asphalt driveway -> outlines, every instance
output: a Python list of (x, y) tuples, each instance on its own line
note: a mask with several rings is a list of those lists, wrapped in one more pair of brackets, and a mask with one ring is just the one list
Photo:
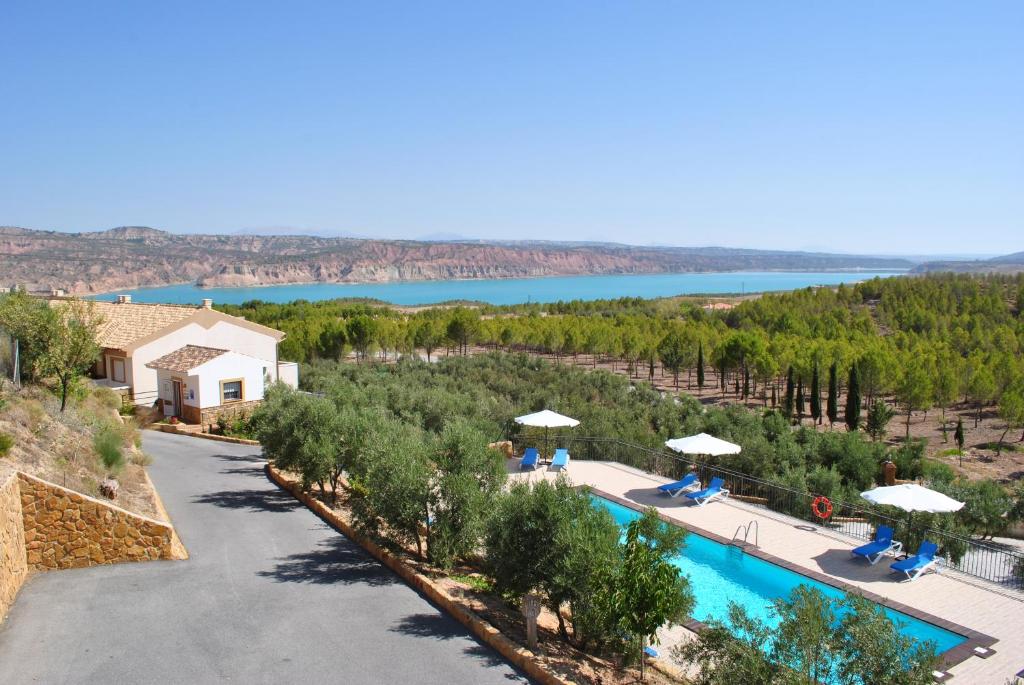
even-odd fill
[(191, 557), (188, 561), (125, 564), (39, 574), (27, 583), (0, 629), (0, 684), (13, 685), (24, 683), (347, 683), (493, 683), (528, 682), (515, 669), (351, 542), (265, 479), (257, 448), (145, 431), (142, 446), (154, 459), (149, 471)]

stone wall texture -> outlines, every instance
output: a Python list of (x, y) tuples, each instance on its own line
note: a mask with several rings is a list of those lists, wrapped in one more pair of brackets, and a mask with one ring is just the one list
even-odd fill
[(243, 414), (249, 415), (261, 404), (262, 400), (249, 400), (207, 408), (201, 410), (201, 417), (199, 422), (205, 427), (209, 427), (216, 424), (218, 418), (222, 416), (229, 420)]
[(28, 569), (26, 558), (25, 544), (19, 482), (15, 470), (0, 473), (0, 621), (4, 618), (27, 575)]
[(174, 529), (168, 524), (137, 515), (97, 499), (89, 497), (19, 472), (22, 514), (26, 559), (30, 570), (42, 570), (76, 568), (122, 562), (181, 558), (176, 550)]

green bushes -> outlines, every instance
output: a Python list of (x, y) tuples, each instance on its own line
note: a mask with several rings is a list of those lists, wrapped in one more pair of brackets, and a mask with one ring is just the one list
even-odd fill
[(120, 431), (114, 426), (110, 424), (101, 424), (96, 430), (93, 437), (93, 447), (103, 467), (110, 473), (115, 473), (123, 467), (125, 462), (124, 449), (124, 440)]
[[(586, 490), (573, 489), (563, 478), (552, 483), (543, 480), (532, 486), (520, 481), (496, 501), (485, 535), (485, 570), (494, 580), (495, 590), (519, 602), (528, 592), (538, 594), (557, 617), (562, 637), (592, 651), (636, 657), (644, 642), (653, 639), (656, 629), (666, 623), (679, 622), (692, 610), (693, 598), (686, 578), (668, 561), (682, 549), (685, 530), (664, 525), (651, 510), (630, 524), (622, 545), (618, 526), (605, 510), (594, 507)], [(562, 608), (570, 609), (568, 626)]]
[(761, 620), (750, 616), (737, 604), (730, 602), (729, 621), (713, 623), (694, 640), (677, 646), (673, 651), (673, 659), (686, 667), (698, 666), (690, 681), (695, 685), (730, 685), (734, 683), (758, 683), (762, 685), (833, 682), (843, 685), (926, 685), (933, 682), (932, 670), (937, 661), (932, 644), (920, 646), (901, 634), (880, 606), (856, 595), (848, 595), (837, 604), (815, 588), (800, 585), (789, 598), (776, 600), (774, 608), (780, 619), (778, 627), (771, 627)]
[(6, 456), (14, 444), (14, 440), (11, 436), (4, 433), (0, 433), (0, 457)]

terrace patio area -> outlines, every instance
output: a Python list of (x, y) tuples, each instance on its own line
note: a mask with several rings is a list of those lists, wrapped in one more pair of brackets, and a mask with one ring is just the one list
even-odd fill
[[(596, 493), (635, 507), (653, 506), (665, 518), (700, 533), (730, 541), (738, 528), (757, 520), (758, 546), (753, 552), (773, 562), (822, 581), (858, 591), (893, 608), (929, 620), (920, 613), (942, 620), (940, 625), (960, 633), (975, 633), (967, 645), (955, 648), (949, 657), (959, 662), (944, 670), (958, 682), (1005, 684), (1024, 668), (1024, 595), (944, 567), (940, 574), (930, 573), (912, 582), (899, 582), (898, 576), (890, 572), (886, 559), (873, 566), (851, 557), (849, 551), (863, 542), (833, 530), (809, 526), (807, 522), (731, 498), (698, 508), (682, 497), (672, 498), (657, 492), (656, 487), (669, 480), (616, 462), (572, 460), (565, 474), (573, 484), (590, 486)], [(677, 627), (663, 632), (659, 653), (667, 659), (671, 646), (693, 635), (687, 628)], [(518, 459), (508, 460), (513, 478), (533, 481), (556, 478), (559, 472), (541, 469), (519, 473)], [(974, 644), (991, 644), (993, 652), (986, 659), (969, 654)]]

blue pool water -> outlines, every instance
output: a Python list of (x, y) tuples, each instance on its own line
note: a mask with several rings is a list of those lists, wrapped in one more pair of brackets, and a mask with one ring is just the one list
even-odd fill
[[(729, 602), (733, 601), (744, 607), (749, 614), (763, 620), (769, 625), (777, 625), (778, 620), (771, 608), (771, 602), (776, 599), (788, 597), (798, 585), (808, 585), (819, 590), (827, 596), (838, 599), (843, 598), (843, 591), (745, 553), (737, 547), (719, 543), (691, 532), (687, 535), (684, 553), (673, 561), (689, 578), (696, 602), (692, 618), (706, 623), (712, 620), (726, 621)], [(883, 608), (887, 615), (899, 628), (901, 632), (919, 642), (932, 641), (938, 654), (965, 642), (965, 637), (891, 609)], [(639, 512), (611, 501), (592, 495), (595, 505), (607, 509), (619, 525), (624, 527), (640, 516)]]
[(201, 288), (190, 284), (119, 291), (115, 294), (98, 295), (96, 299), (114, 300), (117, 294), (131, 294), (135, 302), (157, 302), (177, 304), (198, 304), (204, 298), (212, 298), (216, 303), (236, 304), (255, 299), (280, 303), (302, 299), (313, 301), (340, 298), (373, 298), (400, 305), (429, 304), (453, 300), (471, 300), (500, 305), (530, 302), (547, 303), (556, 301), (610, 299), (625, 297), (651, 298), (687, 294), (743, 293), (792, 290), (810, 286), (857, 282), (878, 276), (889, 277), (899, 272), (750, 272), (612, 275), (602, 276), (577, 276), (519, 279), (421, 281), (372, 284), (340, 284), (324, 283), (232, 288)]

